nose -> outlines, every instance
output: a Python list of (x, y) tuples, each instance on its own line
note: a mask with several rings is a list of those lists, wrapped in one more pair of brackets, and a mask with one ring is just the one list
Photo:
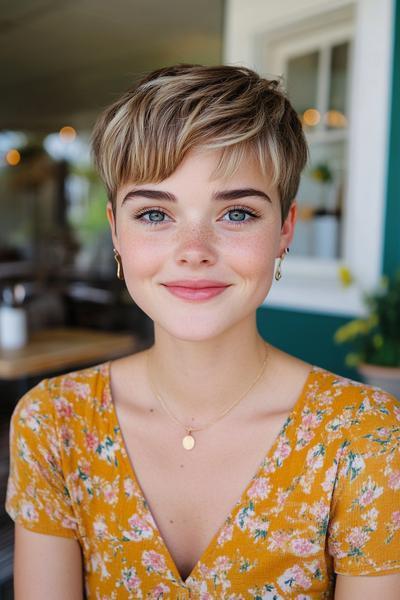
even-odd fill
[(178, 243), (175, 254), (176, 261), (179, 263), (188, 263), (193, 265), (200, 264), (214, 264), (217, 259), (214, 236), (211, 230), (205, 226), (197, 225), (191, 225), (179, 232), (179, 236)]

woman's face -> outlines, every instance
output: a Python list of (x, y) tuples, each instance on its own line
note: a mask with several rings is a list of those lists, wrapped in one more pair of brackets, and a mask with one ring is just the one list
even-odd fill
[[(252, 159), (244, 160), (235, 174), (228, 178), (210, 179), (219, 159), (219, 151), (200, 151), (196, 149), (190, 152), (172, 175), (160, 183), (136, 184), (132, 182), (121, 187), (117, 193), (115, 222), (111, 204), (106, 207), (115, 247), (121, 256), (125, 281), (132, 299), (155, 323), (177, 338), (185, 340), (204, 340), (218, 335), (248, 318), (254, 319), (254, 314), (269, 292), (274, 274), (275, 261), (290, 244), (294, 231), (297, 207), (294, 202), (282, 227), (278, 193)], [(227, 285), (221, 293), (206, 300), (194, 300), (173, 295), (165, 284), (174, 280), (196, 280), (200, 279), (214, 280)]]

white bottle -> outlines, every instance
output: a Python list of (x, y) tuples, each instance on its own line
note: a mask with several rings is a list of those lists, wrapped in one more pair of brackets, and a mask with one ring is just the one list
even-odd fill
[(0, 347), (3, 349), (11, 350), (23, 347), (27, 342), (27, 330), (27, 314), (25, 308), (4, 305), (0, 307)]

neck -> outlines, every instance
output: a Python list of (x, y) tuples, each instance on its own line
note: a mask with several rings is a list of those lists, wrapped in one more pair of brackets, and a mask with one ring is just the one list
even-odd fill
[[(194, 427), (202, 425), (217, 418), (237, 400), (244, 395), (238, 404), (250, 399), (268, 370), (269, 355), (273, 350), (259, 335), (256, 328), (243, 327), (224, 334), (223, 338), (217, 338), (198, 341), (187, 341), (174, 338), (165, 331), (155, 326), (155, 343), (148, 351), (148, 372), (153, 390), (158, 394), (171, 413), (181, 422)], [(253, 387), (249, 388), (262, 370), (261, 375)], [(263, 367), (267, 350), (268, 354), (266, 363)]]

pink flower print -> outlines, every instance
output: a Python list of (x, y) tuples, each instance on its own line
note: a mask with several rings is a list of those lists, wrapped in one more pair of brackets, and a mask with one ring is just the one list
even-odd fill
[(389, 487), (394, 490), (399, 490), (400, 488), (400, 470), (394, 470), (389, 476)]
[(71, 378), (66, 378), (63, 383), (64, 389), (73, 391), (75, 396), (85, 399), (89, 397), (90, 393), (90, 385), (79, 382)]
[(247, 528), (249, 520), (251, 520), (254, 516), (254, 511), (250, 503), (249, 505), (242, 508), (237, 514), (235, 518), (235, 522), (241, 531), (245, 531)]
[(108, 436), (107, 435), (99, 445), (96, 450), (97, 454), (104, 460), (109, 461), (107, 462), (116, 464), (116, 452), (121, 450), (119, 442), (115, 439), (113, 439)]
[(329, 505), (321, 500), (313, 504), (310, 509), (311, 514), (313, 514), (319, 521), (323, 521), (329, 514)]
[(400, 529), (400, 511), (396, 511), (392, 513), (392, 522), (394, 526), (396, 529)]
[(94, 521), (93, 526), (93, 530), (96, 538), (100, 540), (106, 539), (105, 538), (108, 532), (105, 517), (102, 515), (97, 517)]
[(73, 445), (73, 440), (72, 433), (69, 428), (64, 425), (63, 424), (60, 428), (60, 436), (61, 442), (64, 448), (67, 450)]
[(220, 556), (215, 560), (214, 565), (214, 569), (219, 575), (224, 574), (228, 571), (229, 571), (232, 566), (232, 563), (230, 559), (226, 556)]
[(61, 398), (56, 398), (54, 403), (57, 413), (61, 418), (70, 417), (73, 415), (72, 405), (64, 398), (60, 397)]
[(368, 532), (364, 531), (362, 527), (353, 527), (347, 539), (348, 542), (351, 547), (359, 549), (369, 540), (369, 536)]
[(316, 553), (319, 551), (320, 547), (316, 544), (305, 538), (298, 538), (293, 540), (291, 544), (292, 551), (299, 556), (308, 556)]
[(123, 584), (126, 589), (131, 592), (140, 592), (140, 596), (138, 595), (136, 596), (137, 598), (142, 597), (141, 590), (140, 591), (141, 579), (137, 575), (135, 569), (132, 567), (123, 569), (122, 574), (122, 578)]
[(400, 421), (400, 406), (395, 405), (394, 408), (394, 413), (398, 421)]
[(290, 539), (290, 535), (286, 532), (282, 531), (273, 531), (269, 537), (268, 545), (268, 549), (272, 551), (283, 550), (285, 549), (285, 547)]
[(117, 490), (115, 488), (112, 484), (108, 483), (103, 488), (103, 496), (105, 501), (109, 504), (114, 504), (117, 502), (118, 498)]
[(30, 406), (21, 409), (20, 414), (20, 420), (26, 424), (32, 431), (37, 432), (40, 428), (40, 421), (37, 414), (40, 408), (41, 404), (38, 400), (30, 404)]
[(313, 472), (321, 468), (323, 464), (323, 457), (325, 453), (324, 445), (318, 444), (309, 450), (307, 454), (306, 461), (307, 464)]
[(312, 412), (310, 412), (302, 415), (302, 423), (303, 427), (308, 428), (314, 428), (318, 426), (321, 420), (321, 417)]
[(247, 495), (252, 498), (258, 498), (265, 499), (270, 494), (271, 486), (268, 479), (263, 477), (258, 477), (253, 483), (249, 490), (248, 489)]
[(205, 580), (209, 578), (210, 578), (211, 573), (211, 569), (204, 564), (202, 563), (199, 564), (199, 569), (201, 576), (202, 579)]
[(301, 448), (308, 444), (311, 441), (315, 434), (314, 433), (311, 429), (306, 428), (302, 425), (298, 428), (296, 436), (297, 438), (296, 446), (297, 448)]
[(325, 479), (323, 483), (321, 485), (324, 491), (327, 492), (331, 490), (335, 480), (336, 476), (337, 466), (333, 465), (326, 470), (325, 475)]
[(308, 595), (307, 595), (300, 594), (295, 597), (295, 600), (311, 600), (311, 597)]
[(279, 488), (276, 493), (276, 504), (280, 506), (282, 506), (285, 502), (290, 493), (290, 491), (288, 490), (284, 490), (281, 488)]
[(375, 400), (377, 404), (385, 404), (387, 403), (389, 399), (386, 393), (387, 392), (383, 392), (377, 391), (372, 394), (373, 399)]
[(284, 592), (290, 592), (297, 586), (307, 590), (312, 585), (312, 581), (300, 566), (295, 565), (287, 570), (277, 579), (279, 585)]
[(267, 475), (274, 472), (275, 470), (275, 466), (273, 458), (269, 457), (265, 459), (263, 466), (263, 472)]
[(154, 572), (159, 574), (163, 573), (166, 569), (166, 564), (164, 556), (163, 556), (157, 552), (152, 550), (148, 551), (144, 551), (142, 554), (142, 563), (146, 568), (147, 572)]
[(313, 560), (313, 561), (305, 563), (304, 562), (304, 566), (312, 575), (317, 576), (317, 573), (321, 572), (323, 568), (323, 566), (319, 560)]
[(230, 523), (226, 523), (223, 527), (218, 537), (217, 543), (220, 547), (221, 546), (226, 542), (231, 540), (232, 539), (233, 531), (233, 525)]
[(371, 503), (383, 493), (383, 487), (378, 487), (376, 483), (369, 477), (366, 483), (362, 486), (361, 490), (361, 494), (358, 499), (358, 502), (360, 506), (364, 507)]
[(73, 483), (70, 482), (69, 486), (70, 496), (72, 501), (78, 504), (81, 504), (84, 496), (83, 491), (81, 487), (78, 483), (72, 482)]
[(123, 483), (125, 495), (129, 498), (133, 497), (135, 492), (135, 486), (133, 481), (132, 478), (128, 477), (126, 478), (125, 478)]
[(346, 553), (342, 550), (340, 542), (336, 539), (330, 538), (328, 538), (328, 543), (329, 553), (334, 557), (338, 558), (342, 558), (346, 556)]
[(95, 573), (100, 571), (101, 577), (103, 579), (109, 578), (110, 574), (107, 569), (104, 557), (98, 552), (94, 552), (90, 557), (90, 561), (91, 565), (90, 570)]
[(38, 521), (38, 514), (33, 504), (29, 502), (22, 502), (21, 507), (21, 512), (23, 519), (30, 522), (34, 522)]
[(278, 445), (274, 453), (274, 459), (276, 462), (277, 466), (281, 466), (283, 462), (289, 455), (291, 451), (290, 444), (289, 444), (287, 439), (283, 436), (281, 436), (278, 441)]
[(366, 523), (369, 529), (375, 530), (377, 526), (377, 518), (379, 514), (378, 510), (375, 508), (371, 508), (368, 512), (364, 513), (361, 517)]
[(86, 459), (82, 459), (78, 464), (78, 477), (82, 479), (85, 479), (89, 477), (91, 469), (90, 467), (90, 463), (85, 460)]
[(123, 535), (126, 540), (139, 541), (153, 537), (153, 530), (144, 519), (143, 519), (137, 514), (135, 514), (127, 520), (130, 527), (129, 531), (124, 530)]
[(253, 537), (256, 541), (260, 539), (265, 539), (267, 531), (268, 531), (269, 523), (268, 521), (264, 521), (259, 518), (254, 518), (249, 520), (248, 525), (248, 529), (251, 533)]
[(87, 432), (85, 436), (85, 441), (86, 447), (90, 450), (95, 450), (97, 447), (99, 442), (98, 437), (94, 434), (90, 432)]
[[(170, 588), (164, 584), (160, 583), (154, 588), (150, 591), (148, 597), (147, 595), (148, 600), (163, 600), (164, 596), (164, 594), (168, 594), (170, 592)], [(167, 595), (166, 598), (168, 597)]]

